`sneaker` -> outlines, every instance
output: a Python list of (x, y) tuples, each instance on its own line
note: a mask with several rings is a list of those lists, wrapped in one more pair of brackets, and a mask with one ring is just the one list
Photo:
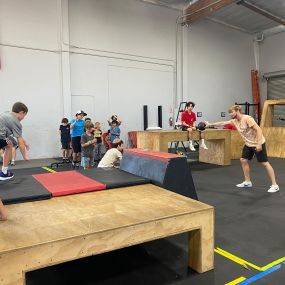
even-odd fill
[(236, 187), (241, 188), (247, 188), (252, 187), (252, 183), (249, 181), (245, 181), (241, 183), (236, 185)]
[(200, 147), (206, 150), (208, 150), (208, 148), (205, 144), (201, 144)]
[(14, 175), (12, 172), (8, 171), (7, 172), (5, 175), (1, 170), (0, 175), (0, 181), (3, 181), (11, 179), (15, 176)]
[(189, 147), (191, 151), (196, 151), (193, 145), (191, 144), (190, 143)]
[(278, 192), (280, 190), (278, 185), (272, 185), (267, 192), (272, 193)]
[(13, 166), (15, 166), (15, 161), (11, 161), (10, 165)]

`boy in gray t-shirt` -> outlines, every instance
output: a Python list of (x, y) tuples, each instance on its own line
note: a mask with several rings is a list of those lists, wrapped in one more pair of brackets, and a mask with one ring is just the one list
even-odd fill
[(12, 108), (12, 112), (7, 112), (0, 114), (0, 148), (4, 150), (3, 163), (2, 170), (0, 173), (0, 181), (11, 179), (14, 175), (8, 170), (8, 166), (11, 159), (12, 153), (12, 148), (18, 146), (25, 160), (29, 160), (27, 153), (29, 146), (22, 136), (22, 126), (20, 122), (24, 119), (27, 114), (28, 110), (25, 104), (20, 102), (16, 102)]
[[(8, 166), (12, 156), (12, 148), (18, 146), (25, 160), (29, 160), (27, 153), (29, 146), (22, 136), (22, 126), (20, 121), (24, 119), (27, 114), (28, 110), (27, 106), (20, 102), (16, 102), (12, 108), (12, 112), (7, 112), (0, 114), (0, 149), (4, 149), (3, 161), (3, 165), (0, 174), (0, 181), (8, 180), (14, 177), (13, 173), (8, 170)], [(0, 220), (7, 220), (7, 214), (5, 209), (0, 198)]]
[(81, 139), (81, 152), (82, 156), (81, 161), (81, 166), (85, 169), (87, 169), (94, 166), (94, 146), (96, 142), (96, 138), (94, 136), (94, 124), (90, 121), (86, 121), (84, 128), (85, 128), (85, 132), (82, 134)]

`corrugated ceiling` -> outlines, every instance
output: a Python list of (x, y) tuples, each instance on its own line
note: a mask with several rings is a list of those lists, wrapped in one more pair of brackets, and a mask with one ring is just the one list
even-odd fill
[[(251, 34), (261, 33), (266, 30), (279, 26), (280, 24), (241, 5), (233, 4), (219, 10), (215, 13), (211, 14), (209, 18), (225, 24), (235, 27), (244, 31)], [(264, 10), (265, 10), (278, 17), (285, 20), (285, 0), (245, 0), (248, 2)], [(144, 0), (144, 1), (166, 6), (177, 9), (182, 10), (184, 6), (188, 4), (191, 1), (187, 0)]]

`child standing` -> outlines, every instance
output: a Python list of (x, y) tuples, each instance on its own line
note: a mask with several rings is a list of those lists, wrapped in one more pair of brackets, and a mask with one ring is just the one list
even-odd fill
[(76, 118), (71, 120), (70, 123), (70, 128), (72, 131), (72, 141), (73, 157), (73, 161), (72, 163), (73, 167), (79, 167), (79, 165), (81, 158), (81, 137), (84, 132), (84, 127), (85, 121), (84, 123), (83, 117), (87, 116), (87, 115), (83, 110), (79, 110), (76, 114)]
[(96, 161), (100, 161), (102, 154), (102, 132), (100, 124), (100, 122), (96, 122), (95, 125), (95, 129), (94, 134), (96, 139), (95, 150), (95, 159)]
[(60, 125), (59, 130), (61, 138), (62, 149), (63, 153), (63, 161), (66, 162), (69, 160), (69, 155), (71, 138), (70, 129), (70, 125), (67, 118), (63, 118), (62, 120), (62, 124)]
[(116, 139), (120, 139), (120, 135), (121, 131), (119, 127), (119, 124), (117, 120), (113, 120), (115, 121), (112, 121), (110, 131), (110, 141), (112, 142)]
[(93, 135), (94, 129), (94, 125), (92, 122), (88, 121), (85, 124), (84, 129), (85, 127), (85, 131), (81, 137), (82, 156), (81, 161), (81, 166), (85, 168), (83, 169), (87, 169), (94, 166), (94, 147), (96, 140), (96, 138), (94, 138), (94, 133)]
[(113, 143), (112, 144), (113, 148), (109, 149), (101, 160), (98, 165), (98, 167), (103, 167), (101, 168), (108, 167), (116, 167), (116, 164), (122, 159), (123, 145), (123, 141), (119, 139), (114, 139)]

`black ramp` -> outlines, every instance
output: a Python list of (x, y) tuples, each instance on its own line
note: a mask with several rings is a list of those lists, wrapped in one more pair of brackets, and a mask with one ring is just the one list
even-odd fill
[(116, 168), (92, 168), (94, 169), (82, 170), (77, 171), (79, 172), (83, 175), (102, 183), (105, 184), (107, 189), (120, 187), (133, 186), (142, 184), (146, 184), (150, 182), (148, 179), (135, 175)]
[(166, 170), (166, 174), (164, 179), (163, 186), (167, 189), (172, 191), (190, 198), (198, 200), (198, 199), (193, 181), (191, 170), (187, 162), (186, 158), (172, 158), (169, 162), (168, 166)]
[(0, 181), (0, 196), (4, 204), (10, 204), (40, 200), (49, 199), (51, 198), (51, 193), (47, 190), (35, 179), (31, 175), (27, 176), (20, 176), (8, 181)]
[(157, 183), (161, 186), (163, 183), (165, 176), (166, 171), (168, 164), (168, 160), (162, 161), (163, 160), (158, 160), (147, 157), (139, 156), (127, 153), (123, 155), (123, 158), (120, 164), (120, 169), (121, 169), (130, 173), (144, 177), (151, 180), (153, 183)]

